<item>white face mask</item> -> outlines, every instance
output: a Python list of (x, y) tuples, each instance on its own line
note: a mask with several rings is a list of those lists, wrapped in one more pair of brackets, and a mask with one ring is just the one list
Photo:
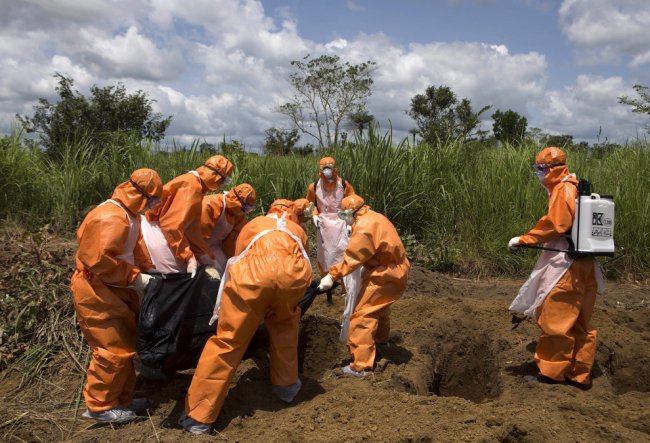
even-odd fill
[(222, 186), (228, 186), (232, 181), (232, 176), (227, 176), (223, 179), (222, 183)]
[(323, 171), (323, 176), (328, 179), (331, 179), (333, 176), (333, 170), (330, 168), (325, 168)]

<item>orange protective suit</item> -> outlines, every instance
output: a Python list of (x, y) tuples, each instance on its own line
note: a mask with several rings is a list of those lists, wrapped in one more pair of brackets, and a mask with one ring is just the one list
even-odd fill
[(218, 154), (209, 158), (205, 164), (192, 171), (177, 177), (164, 185), (163, 192), (163, 203), (159, 209), (148, 216), (148, 220), (158, 220), (162, 231), (174, 256), (187, 264), (193, 256), (199, 259), (206, 257), (214, 258), (201, 232), (201, 220), (202, 202), (204, 194), (209, 191), (216, 191), (222, 186), (226, 178), (231, 176), (233, 167), (230, 161)]
[[(323, 188), (326, 193), (331, 193), (336, 192), (337, 184), (343, 187), (343, 197), (347, 197), (356, 193), (352, 185), (346, 181), (344, 187), (343, 184), (343, 179), (339, 177), (335, 159), (331, 157), (325, 157), (320, 160), (319, 165), (319, 178), (318, 183), (322, 184)], [(310, 183), (306, 196), (307, 200), (315, 205), (313, 214), (317, 215), (321, 212), (326, 211), (324, 202), (318, 200), (315, 183)], [(333, 171), (333, 176), (329, 179), (323, 175), (323, 170), (327, 167), (331, 167)], [(340, 209), (340, 206), (333, 209), (334, 212)]]
[[(590, 323), (596, 298), (597, 284), (595, 269), (595, 259), (587, 257), (575, 259), (563, 276), (548, 294), (543, 303), (538, 309), (537, 323), (542, 332), (536, 348), (535, 359), (542, 375), (558, 381), (570, 380), (582, 384), (590, 384), (590, 373), (595, 359), (597, 331)], [(550, 193), (549, 198), (548, 213), (537, 222), (534, 228), (519, 238), (519, 244), (532, 245), (548, 242), (570, 232), (574, 217), (577, 193), (576, 180), (571, 178), (567, 179), (569, 171), (565, 164), (567, 156), (557, 147), (547, 147), (540, 152), (536, 158), (536, 165), (551, 165), (543, 179), (543, 184)]]
[[(320, 217), (330, 217), (337, 221), (336, 214), (341, 208), (341, 202), (344, 198), (355, 194), (354, 187), (348, 182), (339, 177), (335, 159), (331, 157), (323, 157), (319, 163), (319, 179), (315, 182), (310, 184), (305, 198), (315, 206), (312, 212), (315, 224)], [(332, 234), (336, 231), (334, 227), (319, 227), (317, 234), (318, 239), (316, 243), (317, 253), (317, 263), (321, 276), (326, 274), (327, 268), (332, 265), (332, 261), (327, 259), (326, 248), (332, 249), (336, 250), (335, 256), (340, 256), (346, 243), (343, 243), (337, 246), (332, 244)], [(324, 175), (324, 170), (327, 168), (331, 169), (333, 174), (330, 179)], [(327, 245), (324, 244), (325, 240), (323, 237), (330, 239)], [(327, 232), (321, 232), (321, 229), (331, 229)]]
[[(83, 391), (88, 409), (93, 412), (101, 412), (120, 406), (127, 406), (131, 403), (135, 384), (135, 375), (132, 359), (135, 355), (136, 328), (139, 305), (138, 294), (130, 287), (140, 272), (138, 265), (144, 251), (137, 250), (137, 241), (139, 234), (139, 213), (144, 210), (148, 199), (128, 181), (116, 187), (111, 199), (93, 209), (86, 217), (76, 233), (79, 245), (76, 258), (76, 270), (71, 280), (71, 286), (78, 322), (86, 340), (92, 349), (92, 357), (87, 374), (87, 381)], [(162, 183), (157, 173), (149, 169), (137, 169), (129, 178), (149, 196), (162, 197)]]
[[(205, 424), (211, 424), (216, 420), (222, 407), (233, 375), (248, 345), (261, 321), (265, 323), (270, 335), (270, 376), (272, 385), (288, 386), (298, 382), (298, 360), (297, 351), (300, 313), (297, 305), (311, 281), (311, 268), (304, 251), (307, 246), (307, 238), (303, 229), (294, 222), (293, 203), (287, 200), (277, 200), (271, 207), (269, 213), (275, 217), (263, 216), (255, 218), (244, 227), (237, 239), (236, 250), (239, 260), (228, 269), (223, 291), (216, 334), (208, 340), (202, 353), (186, 398), (186, 413), (193, 419)], [(278, 219), (286, 211), (286, 228), (292, 235), (277, 229)], [(261, 238), (256, 236), (268, 230)]]
[(348, 348), (353, 358), (350, 367), (356, 371), (372, 370), (375, 359), (375, 343), (387, 342), (390, 330), (390, 307), (405, 292), (410, 266), (401, 239), (391, 222), (383, 215), (373, 211), (366, 205), (361, 197), (354, 195), (342, 200), (342, 210), (350, 209), (354, 211), (354, 221), (352, 225), (352, 232), (341, 262), (329, 269), (329, 274), (334, 280), (338, 280), (362, 266), (366, 269), (362, 276), (363, 280), (357, 304), (350, 318), (348, 341)]
[(201, 224), (202, 236), (212, 250), (219, 247), (226, 259), (234, 255), (236, 239), (247, 222), (247, 215), (256, 205), (256, 192), (250, 184), (244, 183), (233, 188), (224, 194), (211, 194), (204, 197), (202, 203)]

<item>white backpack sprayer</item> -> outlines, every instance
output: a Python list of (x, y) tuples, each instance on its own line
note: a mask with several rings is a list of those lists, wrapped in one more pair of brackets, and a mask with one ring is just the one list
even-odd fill
[(571, 232), (565, 234), (569, 243), (569, 249), (564, 250), (535, 246), (520, 245), (520, 247), (548, 250), (569, 253), (572, 257), (589, 256), (601, 256), (614, 257), (615, 253), (614, 233), (615, 219), (615, 205), (612, 195), (591, 193), (592, 184), (588, 181), (581, 178), (577, 185), (578, 191), (576, 202), (576, 209), (572, 226)]
[(612, 195), (591, 193), (591, 185), (588, 181), (581, 179), (578, 184), (578, 193), (576, 205), (576, 211), (571, 232), (571, 242), (573, 246), (573, 252), (577, 255), (608, 256), (613, 258), (615, 251), (614, 237), (615, 205)]

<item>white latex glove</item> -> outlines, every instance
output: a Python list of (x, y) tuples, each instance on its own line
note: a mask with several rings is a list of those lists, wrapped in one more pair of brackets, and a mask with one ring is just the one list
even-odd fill
[(513, 250), (517, 249), (517, 245), (519, 245), (520, 237), (517, 236), (510, 239), (510, 240), (508, 243), (508, 249), (512, 251)]
[(314, 226), (318, 229), (320, 228), (320, 223), (321, 223), (318, 215), (313, 215), (312, 218)]
[(196, 274), (198, 266), (198, 262), (194, 256), (193, 256), (188, 260), (187, 267), (187, 272), (191, 274), (191, 278), (194, 278)]
[(138, 274), (138, 275), (134, 281), (134, 286), (137, 293), (141, 295), (145, 295), (146, 289), (150, 281), (153, 277), (150, 275), (142, 273)]
[(318, 288), (319, 291), (326, 291), (330, 289), (331, 289), (334, 284), (334, 280), (332, 276), (328, 274), (323, 278), (321, 279)]
[(214, 267), (212, 266), (208, 266), (205, 271), (209, 278), (213, 280), (219, 280), (221, 279), (221, 275), (219, 271)]

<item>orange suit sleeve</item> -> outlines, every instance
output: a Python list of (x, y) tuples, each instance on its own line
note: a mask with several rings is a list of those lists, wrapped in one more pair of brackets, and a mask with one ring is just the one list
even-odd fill
[(314, 209), (312, 214), (317, 216), (319, 212), (317, 207), (316, 196), (315, 187), (313, 182), (309, 185), (307, 193), (305, 198), (310, 202), (314, 204)]
[(124, 248), (129, 235), (130, 227), (125, 215), (105, 210), (84, 224), (83, 231), (79, 238), (79, 246), (77, 254), (77, 259), (83, 266), (85, 270), (90, 272), (96, 278), (106, 284), (125, 287), (130, 285), (140, 272), (139, 268), (117, 257), (125, 253)]
[(348, 196), (356, 194), (355, 190), (351, 183), (347, 181), (346, 180), (346, 185), (344, 193), (344, 197), (348, 197)]
[(558, 237), (568, 232), (572, 227), (575, 211), (575, 201), (577, 194), (577, 188), (572, 184), (565, 182), (557, 185), (553, 190), (550, 196), (549, 201), (548, 213), (540, 219), (532, 229), (520, 237), (519, 244), (530, 245), (545, 243)]
[(353, 231), (346, 249), (344, 252), (342, 261), (330, 268), (329, 273), (336, 281), (353, 272), (376, 254), (377, 248), (375, 244), (373, 232), (365, 226), (359, 225)]

